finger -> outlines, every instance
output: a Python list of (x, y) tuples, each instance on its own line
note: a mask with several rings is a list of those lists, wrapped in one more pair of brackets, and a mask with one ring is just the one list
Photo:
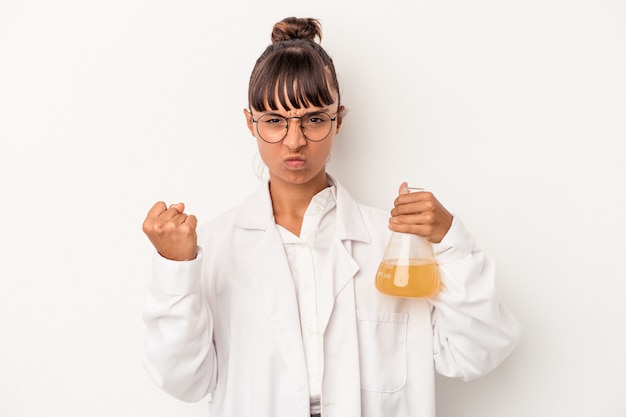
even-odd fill
[(433, 231), (433, 225), (412, 224), (390, 223), (389, 226), (390, 229), (397, 232), (414, 234), (428, 239)]
[(174, 219), (177, 216), (182, 214), (185, 215), (185, 213), (180, 209), (184, 209), (184, 203), (178, 203), (168, 206), (170, 207), (159, 215), (159, 219), (165, 221)]
[(400, 215), (394, 216), (389, 219), (389, 222), (394, 224), (401, 225), (429, 225), (435, 223), (436, 217), (433, 212), (426, 212), (417, 214)]
[(169, 209), (173, 209), (177, 211), (179, 213), (183, 213), (185, 208), (185, 204), (181, 202), (179, 203), (177, 203), (170, 205)]
[(421, 194), (419, 193), (409, 193), (411, 194), (406, 194), (398, 196), (394, 202), (394, 208), (401, 208), (406, 211), (408, 209), (414, 209), (418, 206), (422, 205), (428, 201), (428, 199), (422, 196), (414, 195), (415, 194)]
[(195, 229), (197, 225), (197, 220), (196, 216), (192, 215), (188, 215), (183, 213), (177, 215), (172, 218), (172, 222), (181, 225), (185, 224), (184, 225), (189, 229), (195, 230)]
[(176, 214), (171, 218), (172, 222), (176, 223), (177, 224), (181, 224), (185, 223), (188, 217), (188, 215), (184, 213), (179, 213), (177, 214)]
[(197, 226), (197, 219), (195, 215), (188, 215), (185, 222), (187, 225), (195, 230)]
[(402, 203), (415, 202), (425, 200), (434, 200), (435, 198), (431, 192), (423, 190), (417, 189), (411, 189), (409, 188), (407, 193), (399, 195), (397, 199)]
[(197, 227), (197, 218), (193, 215), (179, 214), (172, 219), (169, 223), (174, 226), (174, 230), (182, 236), (197, 238), (196, 225)]
[(410, 215), (426, 213), (432, 212), (436, 210), (437, 206), (435, 202), (426, 198), (425, 200), (412, 201), (398, 204), (391, 210), (391, 215), (394, 216)]
[(167, 209), (166, 204), (162, 201), (158, 201), (158, 202), (154, 204), (152, 208), (148, 211), (147, 218), (155, 218), (157, 217)]

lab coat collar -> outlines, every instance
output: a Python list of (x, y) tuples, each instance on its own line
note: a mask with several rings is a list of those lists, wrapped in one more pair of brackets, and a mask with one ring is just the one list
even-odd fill
[[(358, 205), (345, 188), (331, 175), (327, 174), (329, 185), (336, 185), (337, 215), (336, 236), (343, 241), (348, 240), (359, 241), (367, 243), (371, 242), (371, 237), (368, 231)], [(269, 181), (265, 180), (243, 203), (234, 224), (240, 227), (247, 229), (255, 229), (266, 230), (275, 227), (272, 205), (269, 190)]]

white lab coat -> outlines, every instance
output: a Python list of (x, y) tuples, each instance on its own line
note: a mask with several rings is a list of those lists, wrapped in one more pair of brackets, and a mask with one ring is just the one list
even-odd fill
[[(323, 363), (322, 417), (435, 417), (434, 372), (467, 380), (478, 377), (493, 369), (513, 350), (520, 333), (519, 323), (499, 301), (494, 285), (493, 263), (479, 251), (459, 220), (455, 218), (449, 232), (435, 248), (443, 283), (443, 291), (433, 300), (396, 298), (382, 294), (375, 288), (374, 278), (390, 233), (387, 227), (389, 213), (357, 204), (340, 184), (329, 177), (337, 186), (337, 225), (325, 269), (319, 273), (318, 301), (319, 331), (323, 336)], [(238, 206), (199, 228), (199, 253), (196, 260), (185, 262), (168, 261), (155, 254), (153, 278), (147, 292), (144, 315), (146, 326), (146, 368), (157, 385), (170, 394), (185, 401), (197, 401), (208, 395), (212, 417), (304, 417), (310, 415), (307, 372), (294, 286), (280, 236), (274, 222), (268, 187), (265, 183), (259, 190)]]

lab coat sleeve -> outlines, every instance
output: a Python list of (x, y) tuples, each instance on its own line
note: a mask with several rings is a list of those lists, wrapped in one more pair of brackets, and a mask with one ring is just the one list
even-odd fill
[(144, 366), (154, 383), (166, 392), (179, 399), (190, 402), (201, 400), (214, 387), (216, 376), (216, 359), (212, 336), (213, 327), (210, 311), (202, 295), (200, 282), (201, 274), (202, 252), (200, 249), (196, 260), (180, 262), (168, 260), (155, 253), (153, 260), (153, 276), (146, 293), (143, 318), (146, 326)]
[(460, 221), (455, 216), (452, 226), (442, 241), (434, 246), (435, 254), (440, 270), (443, 287), (439, 294), (431, 299), (432, 311), (431, 317), (434, 336), (434, 356), (437, 372), (448, 377), (457, 377), (468, 380), (479, 377), (494, 369), (511, 353), (519, 339), (521, 331), (520, 324), (506, 307), (501, 303), (495, 287), (495, 273), (493, 261), (475, 247), (474, 241)]

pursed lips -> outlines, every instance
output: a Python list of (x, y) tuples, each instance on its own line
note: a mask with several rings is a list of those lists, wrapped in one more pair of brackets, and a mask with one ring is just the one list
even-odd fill
[(284, 159), (284, 164), (290, 168), (299, 168), (303, 166), (306, 162), (306, 158), (299, 156), (289, 156), (285, 158)]

